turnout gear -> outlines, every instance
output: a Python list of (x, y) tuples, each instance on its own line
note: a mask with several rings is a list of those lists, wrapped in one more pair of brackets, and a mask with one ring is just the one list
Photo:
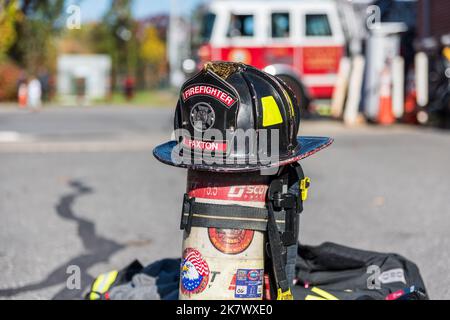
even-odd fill
[[(210, 62), (201, 71), (182, 86), (180, 99), (177, 105), (174, 124), (177, 141), (171, 141), (157, 147), (154, 151), (155, 157), (162, 162), (170, 165), (198, 170), (215, 171), (232, 171), (245, 172), (284, 165), (298, 161), (324, 148), (332, 143), (332, 139), (324, 137), (297, 137), (300, 123), (300, 110), (295, 96), (290, 88), (280, 79), (245, 64), (229, 62)], [(247, 142), (239, 144), (239, 139), (248, 139)], [(278, 145), (272, 151), (272, 145), (275, 141)], [(219, 132), (220, 138), (215, 137)]]
[[(295, 274), (296, 284), (291, 288), (295, 300), (429, 300), (424, 282), (416, 265), (411, 261), (399, 255), (390, 253), (382, 253), (355, 249), (332, 243), (325, 243), (318, 246), (300, 245), (296, 254)], [(126, 300), (131, 296), (135, 299), (173, 300), (178, 298), (178, 285), (180, 278), (179, 269), (180, 259), (167, 259), (155, 262), (144, 268), (133, 267), (137, 262), (119, 272), (118, 280), (106, 288), (106, 292), (101, 299)], [(153, 287), (145, 291), (134, 285), (133, 276), (143, 274), (154, 279)], [(84, 297), (88, 299), (100, 299), (96, 292), (90, 292)], [(115, 294), (115, 287), (121, 287), (122, 291), (128, 290), (129, 295)], [(149, 298), (149, 293), (157, 291), (157, 295)], [(97, 283), (103, 276), (99, 276), (93, 283)], [(380, 286), (375, 286), (378, 278)]]

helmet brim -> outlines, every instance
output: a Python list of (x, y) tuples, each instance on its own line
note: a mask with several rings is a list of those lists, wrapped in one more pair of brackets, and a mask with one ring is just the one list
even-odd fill
[(252, 165), (248, 164), (234, 165), (225, 165), (195, 164), (175, 163), (172, 159), (172, 152), (178, 143), (175, 141), (170, 141), (156, 147), (153, 151), (154, 156), (162, 163), (176, 167), (184, 168), (203, 171), (224, 172), (249, 172), (283, 166), (292, 163), (296, 162), (308, 157), (332, 144), (334, 140), (328, 137), (297, 137), (297, 140), (300, 147), (297, 152), (290, 157), (286, 159), (266, 165)]

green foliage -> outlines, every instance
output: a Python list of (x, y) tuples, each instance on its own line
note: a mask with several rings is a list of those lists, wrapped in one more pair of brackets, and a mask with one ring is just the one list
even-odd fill
[(62, 15), (64, 8), (65, 0), (19, 0), (19, 8), (22, 19), (15, 21), (15, 31), (17, 35), (17, 40), (8, 52), (9, 56), (30, 72), (34, 74), (40, 67), (54, 68), (56, 53), (56, 47), (54, 43), (54, 36), (60, 32), (61, 27), (57, 22)]
[(136, 35), (136, 23), (133, 18), (131, 12), (132, 0), (113, 0), (110, 8), (103, 18), (103, 24), (105, 27), (107, 32), (103, 34), (104, 38), (103, 45), (111, 56), (113, 61), (113, 78), (117, 80), (122, 77), (135, 71), (137, 66), (137, 55), (136, 50), (138, 46)]
[(19, 21), (21, 16), (19, 10), (19, 5), (17, 0), (10, 1), (4, 0), (0, 0), (0, 61), (4, 59), (6, 54), (11, 47), (15, 42), (17, 38), (17, 33), (15, 27), (16, 22)]
[(54, 52), (55, 48), (52, 39), (49, 35), (52, 31), (50, 26), (46, 23), (39, 20), (26, 19), (22, 26), (21, 32), (24, 37), (17, 45), (17, 47), (20, 51), (22, 56), (22, 63), (30, 73), (36, 73), (40, 67), (45, 66), (51, 67), (52, 62), (50, 58), (55, 56)]
[(37, 19), (50, 24), (53, 26), (58, 19), (60, 18), (63, 11), (64, 10), (65, 0), (21, 0), (21, 10), (25, 16), (29, 19)]
[(123, 79), (127, 76), (131, 76), (137, 79), (138, 87), (149, 86), (158, 86), (167, 73), (166, 48), (165, 41), (158, 36), (158, 30), (154, 27), (148, 27), (144, 29), (133, 17), (131, 11), (133, 0), (111, 0), (111, 6), (99, 23), (84, 24), (81, 29), (72, 30), (66, 29), (64, 21), (66, 0), (0, 0), (0, 62), (3, 56), (12, 60), (19, 66), (26, 70), (28, 74), (35, 74), (44, 68), (52, 73), (56, 72), (56, 65), (57, 55), (63, 53), (96, 53), (109, 55), (112, 59), (112, 90), (121, 88)]

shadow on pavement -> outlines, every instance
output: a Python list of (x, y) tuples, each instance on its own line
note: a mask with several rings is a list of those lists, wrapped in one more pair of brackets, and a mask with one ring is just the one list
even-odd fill
[(82, 270), (81, 279), (81, 289), (69, 289), (66, 287), (57, 293), (53, 298), (57, 300), (62, 299), (80, 299), (84, 288), (88, 287), (94, 279), (89, 275), (85, 271), (95, 264), (108, 261), (109, 257), (125, 247), (125, 246), (96, 234), (95, 225), (93, 222), (76, 216), (72, 209), (76, 200), (81, 196), (92, 194), (94, 190), (79, 181), (74, 180), (69, 182), (69, 186), (74, 190), (72, 193), (62, 196), (55, 208), (58, 216), (64, 219), (75, 221), (78, 226), (78, 235), (87, 253), (83, 254), (72, 259), (53, 270), (46, 278), (41, 281), (16, 288), (0, 289), (0, 297), (11, 297), (24, 292), (41, 290), (52, 286), (64, 284), (68, 277), (67, 268), (70, 266), (77, 266)]

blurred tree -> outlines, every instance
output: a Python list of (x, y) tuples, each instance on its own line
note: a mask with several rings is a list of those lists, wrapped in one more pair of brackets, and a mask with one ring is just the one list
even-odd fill
[(112, 0), (111, 5), (104, 17), (103, 22), (105, 29), (101, 28), (97, 35), (99, 39), (102, 39), (98, 46), (111, 55), (113, 63), (113, 87), (121, 82), (127, 75), (134, 76), (138, 65), (138, 43), (135, 35), (137, 27), (136, 21), (133, 19), (131, 9), (133, 0)]
[(21, 17), (18, 0), (0, 0), (0, 57), (0, 61), (4, 60), (8, 51), (12, 46), (15, 42), (17, 38), (17, 33), (15, 27), (16, 21), (20, 21)]
[(155, 27), (150, 26), (145, 29), (140, 51), (140, 55), (142, 59), (151, 64), (156, 65), (160, 64), (165, 58), (166, 54), (166, 47), (164, 42), (159, 38), (158, 33)]
[(64, 8), (66, 0), (21, 0), (21, 10), (28, 18), (33, 19), (39, 19), (47, 22), (53, 25), (60, 18)]
[(10, 101), (15, 100), (17, 96), (17, 92), (18, 82), (22, 76), (22, 71), (16, 64), (11, 61), (5, 59), (0, 62), (0, 101)]
[(23, 18), (15, 22), (15, 29), (18, 39), (9, 51), (9, 55), (16, 61), (30, 72), (35, 74), (41, 67), (54, 68), (56, 53), (56, 47), (54, 37), (61, 30), (62, 26), (58, 21), (63, 15), (65, 0), (18, 0), (20, 12)]
[(109, 52), (109, 50), (101, 47), (103, 41), (100, 40), (104, 37), (104, 32), (101, 34), (98, 29), (102, 29), (103, 25), (93, 22), (95, 23), (90, 23), (84, 24), (82, 28), (78, 29), (68, 29), (64, 32), (62, 32), (58, 39), (58, 54), (89, 54)]
[(146, 69), (145, 79), (148, 84), (153, 87), (157, 85), (162, 77), (161, 73), (165, 71), (164, 69), (166, 64), (166, 45), (159, 37), (157, 29), (153, 26), (149, 26), (144, 30), (140, 50), (140, 56), (143, 61), (145, 65)]

